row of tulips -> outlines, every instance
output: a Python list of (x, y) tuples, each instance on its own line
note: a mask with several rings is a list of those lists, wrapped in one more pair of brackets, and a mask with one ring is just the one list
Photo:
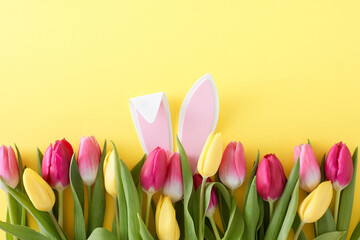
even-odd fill
[[(185, 151), (178, 139), (179, 152), (171, 153), (159, 147), (141, 159), (137, 165), (130, 171), (121, 159), (113, 142), (113, 150), (107, 152), (106, 141), (102, 151), (94, 137), (82, 137), (77, 158), (70, 143), (63, 139), (48, 147), (44, 155), (37, 148), (38, 160), (38, 171), (23, 167), (20, 154), (16, 146), (17, 158), (12, 147), (1, 146), (0, 151), (0, 187), (7, 193), (8, 207), (7, 222), (0, 222), (0, 228), (7, 232), (7, 239), (69, 239), (63, 228), (63, 190), (70, 185), (74, 202), (74, 239), (187, 239), (287, 239), (292, 227), (295, 239), (307, 239), (301, 228), (307, 223), (313, 223), (316, 239), (346, 239), (348, 232), (353, 202), (357, 164), (357, 148), (352, 156), (347, 146), (341, 142), (334, 145), (324, 157), (320, 168), (310, 142), (294, 147), (294, 166), (287, 180), (281, 163), (275, 154), (266, 154), (259, 163), (259, 153), (252, 169), (246, 189), (243, 210), (239, 209), (234, 191), (244, 183), (246, 172), (246, 163), (244, 147), (240, 142), (230, 142), (223, 152), (223, 141), (220, 133), (211, 133), (204, 146), (198, 161), (197, 174), (193, 175)], [(105, 191), (114, 198), (115, 206), (113, 226), (111, 232), (103, 228), (105, 209)], [(39, 232), (27, 227), (26, 210), (34, 217), (39, 227)], [(87, 227), (84, 218), (84, 191), (83, 182), (87, 186), (88, 216)], [(309, 194), (299, 205), (299, 187)], [(156, 234), (152, 235), (148, 229), (149, 221), (155, 221)], [(360, 223), (352, 234), (351, 239), (358, 239), (360, 235)], [(335, 189), (335, 205), (333, 213), (329, 208)], [(215, 222), (214, 213), (218, 207), (221, 221)], [(156, 208), (153, 199), (154, 194), (161, 191)], [(149, 213), (153, 207), (154, 219)], [(142, 205), (146, 210), (142, 214)], [(143, 204), (143, 193), (146, 200)]]

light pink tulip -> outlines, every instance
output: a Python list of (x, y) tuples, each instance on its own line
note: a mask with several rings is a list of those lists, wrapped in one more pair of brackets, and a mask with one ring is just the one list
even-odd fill
[(259, 163), (256, 175), (256, 184), (257, 190), (259, 194), (265, 201), (272, 202), (279, 198), (282, 193), (286, 183), (286, 178), (281, 164), (277, 157), (273, 154), (265, 155), (261, 162)]
[(58, 190), (62, 190), (69, 185), (69, 170), (70, 166), (71, 158), (73, 154), (73, 149), (70, 143), (65, 140), (65, 137), (64, 139), (56, 141), (53, 148), (51, 143), (49, 147), (48, 147), (44, 155), (42, 165), (42, 176), (45, 181), (53, 188)]
[(173, 153), (169, 158), (169, 163), (167, 169), (167, 173), (165, 181), (162, 192), (163, 192), (163, 195), (167, 195), (171, 198), (172, 202), (176, 202), (182, 199), (183, 195), (183, 181), (181, 165), (181, 161), (179, 153)]
[[(217, 197), (215, 188), (213, 187), (211, 191), (210, 201), (207, 209), (205, 215), (208, 217), (212, 217), (216, 209), (217, 205)], [(202, 177), (200, 174), (195, 174), (193, 177), (193, 182), (195, 190), (195, 191), (201, 186), (203, 178)], [(208, 178), (207, 177), (206, 182), (212, 182), (210, 178)]]
[(221, 182), (229, 188), (229, 189), (234, 190), (242, 185), (245, 178), (246, 172), (246, 163), (244, 149), (243, 145), (239, 142), (230, 142), (227, 146), (223, 154), (219, 170), (219, 175)]
[(140, 175), (140, 183), (144, 191), (148, 193), (148, 194), (152, 194), (156, 192), (162, 188), (164, 184), (166, 176), (167, 164), (167, 155), (164, 149), (158, 147), (152, 151), (148, 156), (142, 168)]
[(98, 143), (94, 136), (90, 136), (92, 137), (82, 137), (80, 142), (78, 155), (77, 162), (79, 169), (80, 174), (84, 182), (87, 186), (90, 186), (94, 184), (96, 177), (100, 161), (101, 155), (101, 151)]
[(300, 158), (300, 188), (308, 192), (312, 192), (317, 186), (320, 183), (321, 179), (321, 174), (319, 165), (317, 161), (314, 153), (313, 150), (309, 144), (302, 144), (298, 146), (295, 146), (294, 151), (294, 161), (296, 162), (299, 156)]
[[(15, 153), (11, 146), (7, 147), (3, 145), (0, 148), (0, 176), (5, 183), (12, 188), (14, 188), (18, 185), (19, 181), (19, 171), (17, 159), (15, 155)], [(4, 185), (0, 182), (0, 188), (4, 190), (5, 191), (7, 191)]]
[(353, 166), (352, 157), (350, 152), (347, 146), (341, 142), (339, 142), (332, 147), (329, 152), (326, 158), (325, 165), (324, 169), (326, 178), (331, 181), (335, 190), (339, 191), (345, 188), (350, 182), (352, 178), (353, 172)]

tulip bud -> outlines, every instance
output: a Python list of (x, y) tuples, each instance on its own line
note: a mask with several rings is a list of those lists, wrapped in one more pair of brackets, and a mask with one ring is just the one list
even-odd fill
[(172, 202), (176, 202), (182, 199), (183, 195), (183, 179), (182, 174), (181, 161), (179, 153), (173, 153), (169, 158), (169, 163), (167, 169), (167, 173), (164, 185), (162, 191), (164, 195), (168, 195), (171, 198)]
[(71, 159), (74, 152), (72, 147), (70, 143), (64, 139), (55, 141), (54, 148), (51, 143), (49, 147), (48, 147), (44, 155), (42, 165), (42, 176), (47, 183), (52, 187), (60, 191), (64, 189), (68, 186), (70, 182), (69, 177), (69, 171)]
[(23, 182), (26, 192), (36, 209), (43, 211), (49, 212), (53, 207), (55, 203), (55, 195), (53, 191), (47, 182), (36, 173), (36, 172), (29, 168), (24, 169), (23, 178)]
[(323, 182), (305, 198), (302, 202), (299, 207), (299, 215), (302, 221), (306, 223), (312, 223), (318, 220), (324, 215), (330, 204), (332, 199), (333, 193), (331, 181)]
[(101, 155), (101, 151), (99, 145), (94, 136), (90, 136), (92, 137), (82, 137), (80, 142), (77, 162), (82, 179), (87, 186), (90, 186), (94, 184), (96, 177), (100, 161)]
[(214, 133), (210, 133), (203, 148), (199, 158), (197, 167), (199, 174), (203, 176), (204, 177), (209, 177), (215, 175), (219, 167), (221, 161), (222, 153), (223, 150), (221, 133), (218, 133), (214, 135)]
[[(210, 201), (207, 209), (205, 214), (208, 218), (209, 217), (213, 216), (214, 213), (217, 205), (217, 197), (215, 188), (213, 187), (211, 191)], [(193, 176), (193, 180), (195, 191), (201, 186), (203, 178), (202, 177), (200, 174), (196, 174)], [(210, 178), (208, 178), (207, 177), (206, 182), (212, 182)]]
[(326, 158), (325, 164), (325, 168), (324, 168), (326, 179), (331, 181), (335, 190), (340, 191), (346, 187), (350, 182), (352, 178), (353, 172), (353, 166), (352, 157), (350, 152), (347, 146), (341, 142), (334, 145), (330, 150)]
[(153, 194), (162, 188), (164, 184), (166, 176), (167, 162), (167, 156), (165, 150), (159, 147), (155, 148), (148, 156), (142, 168), (140, 175), (140, 182), (143, 190), (149, 194)]
[(112, 152), (108, 152), (104, 160), (103, 168), (104, 176), (104, 183), (106, 191), (112, 196), (115, 197), (117, 196), (116, 176), (115, 173), (115, 155), (114, 151), (110, 151)]
[(265, 155), (261, 162), (259, 163), (256, 175), (256, 184), (257, 190), (259, 194), (265, 201), (272, 202), (279, 198), (282, 193), (286, 183), (286, 178), (281, 164), (277, 157), (273, 154)]
[[(0, 148), (0, 176), (6, 184), (12, 188), (14, 188), (18, 185), (19, 181), (19, 172), (18, 163), (16, 158), (15, 153), (11, 146), (7, 147), (3, 145)], [(5, 187), (1, 181), (0, 184), (0, 188), (4, 190), (5, 191), (7, 191)]]
[(294, 150), (294, 157), (295, 163), (297, 160), (299, 156), (300, 158), (300, 173), (299, 171), (300, 179), (300, 188), (308, 192), (310, 192), (314, 190), (316, 186), (320, 183), (321, 179), (321, 174), (319, 165), (317, 161), (314, 153), (313, 150), (309, 144), (302, 144), (300, 145), (295, 147)]
[(230, 142), (227, 146), (223, 154), (219, 170), (219, 175), (221, 182), (229, 188), (229, 189), (234, 190), (242, 185), (245, 178), (246, 172), (246, 163), (244, 150), (243, 145), (239, 142)]
[(171, 201), (169, 197), (167, 196), (165, 197), (161, 196), (157, 205), (155, 217), (156, 232), (159, 239), (160, 240), (178, 240), (180, 237), (180, 231), (179, 226), (176, 219), (176, 213)]

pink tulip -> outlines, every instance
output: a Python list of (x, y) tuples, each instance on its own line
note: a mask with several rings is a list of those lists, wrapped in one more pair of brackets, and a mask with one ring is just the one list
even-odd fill
[(281, 164), (277, 157), (273, 154), (269, 154), (265, 156), (259, 164), (256, 175), (256, 184), (257, 190), (260, 196), (266, 201), (273, 202), (280, 197), (282, 193), (286, 183), (286, 178)]
[[(18, 185), (19, 181), (19, 171), (17, 159), (15, 155), (15, 153), (11, 146), (7, 147), (3, 145), (0, 148), (0, 176), (5, 183), (12, 188), (14, 188)], [(4, 190), (5, 191), (7, 191), (4, 185), (0, 182), (0, 188)]]
[(64, 139), (55, 141), (54, 148), (51, 143), (49, 147), (48, 147), (44, 155), (42, 165), (42, 177), (51, 187), (56, 189), (60, 191), (67, 187), (69, 184), (69, 172), (70, 164), (73, 153), (73, 149), (70, 143)]
[(183, 181), (181, 165), (181, 161), (179, 153), (173, 153), (169, 158), (169, 163), (167, 169), (167, 173), (165, 181), (162, 192), (163, 192), (163, 195), (167, 195), (171, 198), (172, 202), (176, 202), (182, 199), (183, 195)]
[(314, 153), (313, 150), (309, 144), (302, 144), (298, 146), (295, 146), (294, 151), (294, 161), (296, 162), (299, 156), (300, 158), (300, 188), (308, 192), (312, 192), (317, 186), (320, 183), (321, 179), (321, 174), (319, 165), (317, 161)]
[(227, 146), (223, 154), (219, 170), (219, 175), (221, 182), (229, 188), (229, 189), (234, 190), (242, 185), (245, 178), (246, 172), (246, 163), (244, 149), (243, 145), (239, 142), (230, 142)]
[[(213, 187), (211, 191), (210, 201), (207, 209), (205, 215), (208, 217), (212, 217), (215, 211), (217, 204), (217, 197), (215, 188)], [(200, 174), (196, 174), (193, 176), (193, 180), (195, 191), (201, 186), (203, 178), (202, 177)], [(207, 177), (206, 182), (212, 182), (210, 178), (208, 178)]]
[(94, 136), (90, 136), (92, 137), (82, 137), (80, 143), (78, 155), (77, 162), (79, 169), (80, 174), (84, 182), (87, 186), (90, 186), (94, 184), (96, 177), (100, 161), (101, 155), (101, 151), (99, 145)]
[(326, 158), (325, 165), (325, 175), (327, 179), (331, 181), (335, 190), (340, 191), (346, 187), (350, 182), (352, 178), (353, 172), (353, 166), (352, 157), (350, 152), (347, 146), (341, 142), (334, 145), (330, 150)]
[(152, 151), (148, 156), (142, 168), (140, 176), (140, 182), (143, 190), (149, 194), (153, 194), (162, 188), (164, 184), (166, 176), (167, 164), (167, 155), (164, 149), (158, 147)]

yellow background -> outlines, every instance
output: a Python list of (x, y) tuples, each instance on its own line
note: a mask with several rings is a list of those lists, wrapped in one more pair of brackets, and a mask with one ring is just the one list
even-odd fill
[[(36, 169), (36, 146), (44, 152), (49, 143), (64, 137), (71, 142), (76, 152), (82, 135), (95, 135), (102, 146), (104, 138), (114, 140), (122, 157), (131, 169), (143, 154), (129, 111), (128, 98), (165, 90), (169, 100), (174, 133), (177, 132), (178, 115), (183, 98), (194, 82), (209, 71), (215, 80), (220, 99), (220, 113), (217, 130), (223, 133), (225, 143), (231, 140), (240, 140), (244, 144), (247, 158), (248, 174), (259, 148), (262, 156), (266, 153), (274, 152), (282, 162), (288, 176), (293, 164), (293, 147), (310, 138), (319, 161), (321, 157), (336, 142), (344, 140), (352, 151), (360, 142), (359, 114), (360, 60), (360, 1), (220, 1), (214, 0), (168, 1), (68, 1), (48, 1), (44, 0), (20, 1), (0, 0), (0, 143), (7, 145), (15, 143), (19, 146), (26, 166)], [(70, 188), (65, 191), (66, 199), (65, 229), (72, 237), (72, 214), (73, 206)], [(350, 231), (360, 219), (360, 183), (358, 178)], [(5, 193), (0, 192), (0, 219), (5, 220), (6, 204)], [(109, 228), (113, 215), (113, 203), (109, 197), (105, 225)], [(237, 192), (238, 199), (242, 198), (245, 187), (241, 187)], [(308, 237), (313, 236), (311, 225), (306, 226)]]

